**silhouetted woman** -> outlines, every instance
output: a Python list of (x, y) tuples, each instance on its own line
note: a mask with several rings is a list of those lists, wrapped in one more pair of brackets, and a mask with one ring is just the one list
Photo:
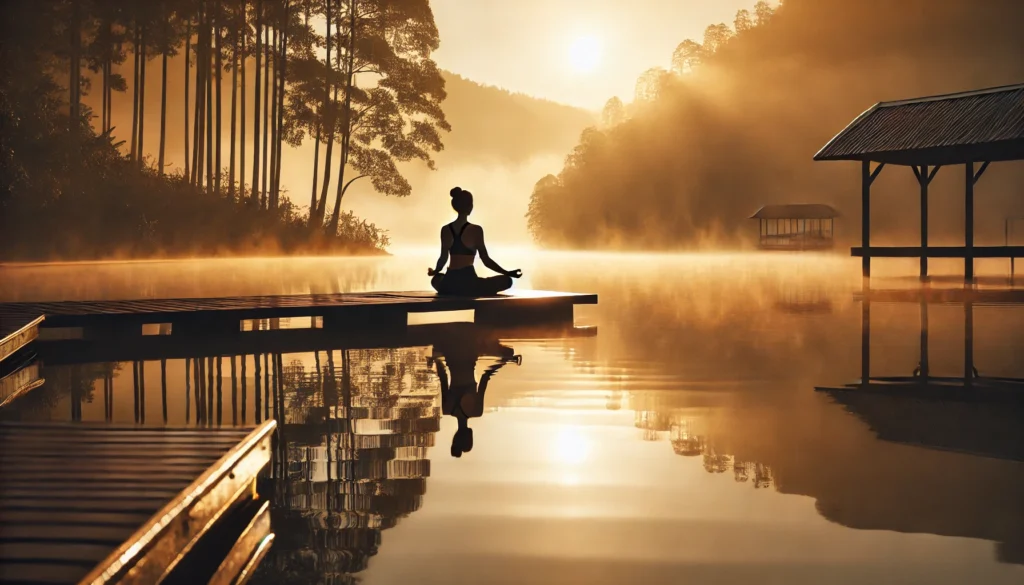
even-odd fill
[[(471, 193), (456, 186), (450, 191), (452, 208), (459, 214), (455, 220), (441, 228), (441, 252), (435, 268), (428, 269), (428, 275), (433, 277), (431, 283), (434, 289), (441, 294), (476, 296), (492, 295), (511, 288), (513, 278), (519, 278), (522, 274), (521, 270), (507, 271), (497, 264), (489, 255), (485, 245), (483, 227), (468, 223), (468, 217), (473, 209), (473, 198)], [(483, 278), (477, 275), (473, 265), (477, 251), (485, 266), (498, 273), (499, 276)], [(451, 257), (447, 273), (441, 272)]]

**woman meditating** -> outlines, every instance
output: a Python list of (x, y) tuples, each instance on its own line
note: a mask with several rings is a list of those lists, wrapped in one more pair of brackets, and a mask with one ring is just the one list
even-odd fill
[[(450, 191), (452, 208), (458, 213), (457, 219), (441, 228), (441, 252), (435, 268), (428, 269), (428, 275), (432, 277), (431, 284), (438, 293), (455, 295), (476, 296), (492, 295), (511, 288), (513, 278), (519, 278), (522, 274), (521, 270), (505, 270), (494, 261), (489, 255), (484, 242), (484, 233), (482, 227), (468, 222), (468, 217), (473, 209), (473, 198), (471, 193), (456, 186)], [(477, 275), (473, 265), (477, 251), (485, 266), (498, 273), (499, 276), (483, 278)], [(447, 273), (441, 272), (451, 256)]]

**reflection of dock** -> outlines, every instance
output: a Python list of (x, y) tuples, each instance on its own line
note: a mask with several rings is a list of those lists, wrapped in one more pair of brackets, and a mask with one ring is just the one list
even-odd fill
[[(451, 325), (439, 324), (426, 324), (395, 329), (359, 330), (334, 332), (319, 328), (258, 330), (211, 336), (153, 335), (112, 339), (100, 344), (86, 339), (36, 340), (36, 346), (47, 364), (61, 364), (190, 358), (198, 355), (215, 356), (310, 352), (327, 348), (338, 349), (371, 349), (428, 346)], [(596, 336), (597, 327), (576, 327), (568, 325), (500, 326), (489, 329), (504, 338), (522, 340), (555, 339)]]
[(0, 467), (0, 509), (0, 573), (4, 582), (91, 583), (146, 582), (232, 582), (240, 575), (249, 574), (268, 549), (272, 538), (268, 521), (268, 505), (254, 498), (255, 477), (270, 461), (270, 440), (276, 424), (269, 422), (254, 429), (150, 429), (74, 424), (23, 425), (6, 423), (0, 426)]

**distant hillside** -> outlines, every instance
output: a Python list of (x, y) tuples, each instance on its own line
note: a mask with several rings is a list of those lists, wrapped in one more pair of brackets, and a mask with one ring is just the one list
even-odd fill
[[(530, 193), (537, 176), (557, 171), (585, 128), (596, 124), (597, 113), (474, 82), (451, 72), (444, 72), (448, 98), (441, 104), (453, 129), (442, 137), (445, 149), (435, 155), (436, 171), (431, 171), (418, 162), (401, 165), (402, 171), (413, 186), (412, 196), (401, 199), (380, 196), (372, 192), (369, 185), (362, 185), (346, 198), (343, 207), (389, 230), (390, 240), (398, 245), (436, 243), (438, 226), (451, 219), (448, 190), (457, 184), (477, 194), (477, 204), (473, 220), (487, 226), (488, 240), (497, 243), (522, 243), (529, 240), (525, 219)], [(311, 179), (306, 166), (301, 163), (287, 181), (294, 193), (309, 193)], [(286, 154), (286, 161), (311, 158), (313, 147), (307, 141), (298, 152)]]
[[(768, 4), (758, 2), (757, 15), (739, 14), (735, 23), (711, 25), (703, 38), (682, 42), (674, 55), (665, 55), (673, 70), (653, 68), (640, 79), (637, 99), (614, 126), (586, 133), (561, 172), (538, 181), (531, 205), (531, 230), (539, 242), (554, 247), (692, 248), (750, 246), (758, 228), (748, 217), (763, 204), (813, 202), (832, 204), (844, 215), (837, 223), (838, 237), (845, 242), (857, 240), (860, 228), (858, 168), (852, 163), (814, 163), (813, 154), (855, 117), (876, 102), (1024, 82), (1024, 3), (1019, 0), (787, 0), (773, 12)], [(918, 191), (910, 169), (887, 167), (874, 187), (874, 243), (913, 244), (918, 230)], [(1024, 215), (1024, 167), (1014, 163), (995, 165), (980, 183), (976, 225), (978, 239), (1001, 244), (1004, 217)], [(932, 187), (930, 226), (935, 244), (963, 241), (963, 169), (941, 169)]]
[(439, 155), (439, 159), (456, 158), (462, 162), (486, 161), (504, 163), (519, 163), (541, 153), (556, 153), (563, 157), (578, 140), (582, 129), (595, 123), (596, 115), (588, 111), (488, 85), (483, 85), (450, 72), (444, 72), (448, 97), (442, 104), (453, 131), (445, 137), (445, 151)]

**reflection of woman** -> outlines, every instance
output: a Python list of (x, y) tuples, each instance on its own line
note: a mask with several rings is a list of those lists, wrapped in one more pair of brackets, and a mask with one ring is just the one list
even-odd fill
[[(470, 192), (455, 186), (451, 191), (451, 205), (458, 213), (457, 219), (441, 228), (441, 252), (435, 268), (428, 269), (428, 275), (433, 276), (431, 284), (438, 293), (473, 296), (493, 295), (512, 287), (512, 278), (519, 278), (522, 273), (519, 269), (507, 271), (491, 259), (485, 245), (483, 227), (468, 223), (468, 217), (473, 209), (473, 198)], [(478, 276), (473, 265), (478, 250), (484, 265), (500, 275), (484, 278)], [(447, 273), (441, 273), (445, 265), (451, 255)]]
[[(462, 453), (472, 451), (473, 439), (472, 429), (468, 427), (468, 419), (482, 416), (483, 412), (485, 394), (489, 380), (499, 369), (509, 362), (521, 363), (521, 357), (514, 355), (514, 350), (495, 341), (478, 344), (472, 337), (462, 337), (435, 343), (433, 359), (441, 385), (442, 413), (453, 416), (458, 420), (458, 429), (453, 437), (451, 453), (455, 457), (461, 457)], [(478, 356), (486, 354), (499, 356), (499, 361), (488, 367), (482, 376), (478, 386), (475, 375), (475, 367)]]

